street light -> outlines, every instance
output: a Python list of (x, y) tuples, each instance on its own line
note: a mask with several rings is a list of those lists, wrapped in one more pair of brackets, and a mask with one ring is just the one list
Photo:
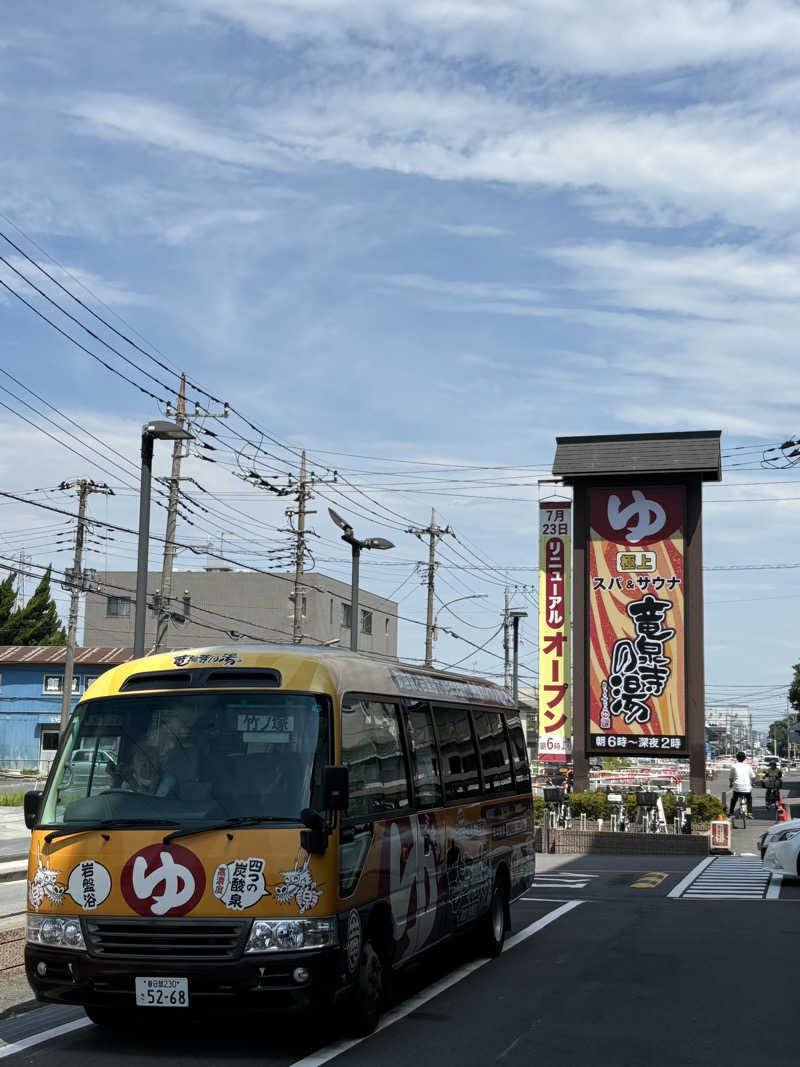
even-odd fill
[(154, 440), (186, 440), (193, 439), (193, 435), (176, 423), (163, 420), (154, 420), (145, 424), (142, 429), (141, 448), (141, 468), (137, 566), (133, 655), (137, 659), (144, 655), (144, 640), (147, 590), (150, 507), (152, 464), (154, 445)]
[[(432, 628), (432, 641), (437, 641), (437, 626), (439, 614), (453, 604), (457, 602), (469, 599), (482, 598), (487, 598), (489, 594), (471, 594), (456, 598), (442, 605), (437, 611), (434, 617)], [(431, 662), (425, 666), (432, 666)]]
[(361, 540), (356, 538), (352, 527), (332, 508), (328, 508), (329, 515), (336, 525), (343, 529), (342, 540), (351, 545), (352, 555), (351, 588), (351, 651), (357, 651), (358, 647), (359, 609), (359, 562), (361, 549), (372, 549), (387, 550), (395, 547), (393, 543), (383, 538), (378, 537)]
[(528, 613), (522, 610), (510, 610), (509, 615), (513, 623), (513, 667), (512, 690), (512, 697), (515, 704), (518, 704), (518, 684), (519, 662), (518, 652), (519, 644), (519, 619), (527, 617)]

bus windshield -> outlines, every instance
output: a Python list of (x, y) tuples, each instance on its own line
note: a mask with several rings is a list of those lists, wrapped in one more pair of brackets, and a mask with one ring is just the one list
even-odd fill
[(323, 767), (331, 761), (330, 700), (321, 695), (274, 692), (215, 691), (122, 696), (88, 701), (78, 705), (68, 737), (54, 769), (41, 807), (41, 827), (100, 821), (151, 820), (154, 824), (258, 817), (298, 820), (304, 807), (321, 809)]

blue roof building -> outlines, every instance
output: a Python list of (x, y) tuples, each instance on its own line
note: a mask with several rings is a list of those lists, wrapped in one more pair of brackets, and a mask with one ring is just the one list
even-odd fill
[[(66, 650), (64, 646), (0, 646), (0, 770), (47, 772), (56, 752), (58, 745)], [(115, 648), (76, 648), (74, 658), (72, 707), (95, 678), (111, 667), (132, 659), (132, 648)]]

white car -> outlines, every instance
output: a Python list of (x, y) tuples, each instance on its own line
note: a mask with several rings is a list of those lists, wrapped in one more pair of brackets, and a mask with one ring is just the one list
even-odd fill
[(768, 829), (758, 841), (763, 864), (770, 871), (790, 877), (800, 877), (800, 819), (792, 819), (786, 822), (778, 823)]

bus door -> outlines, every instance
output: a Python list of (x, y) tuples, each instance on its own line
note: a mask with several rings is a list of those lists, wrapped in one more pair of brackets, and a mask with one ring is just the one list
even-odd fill
[(425, 701), (407, 706), (404, 710), (406, 735), (408, 744), (410, 778), (417, 812), (411, 819), (416, 876), (416, 909), (412, 952), (428, 946), (447, 933), (443, 920), (446, 904), (445, 860), (446, 856), (446, 826), (441, 808), (443, 803), (438, 756), (429, 707)]

